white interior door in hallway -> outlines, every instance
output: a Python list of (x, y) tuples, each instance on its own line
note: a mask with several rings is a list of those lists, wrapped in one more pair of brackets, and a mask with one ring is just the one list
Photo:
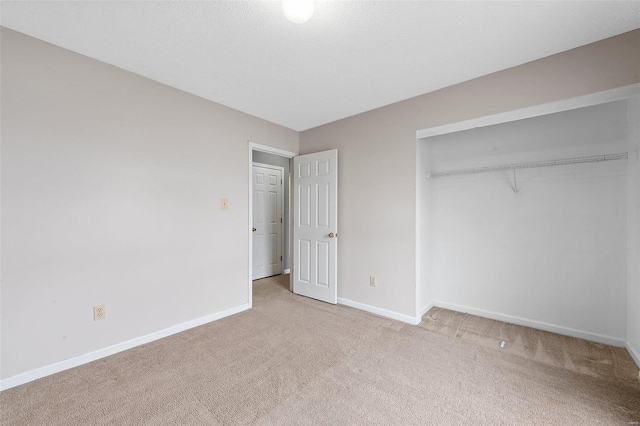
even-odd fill
[(337, 156), (337, 149), (294, 157), (293, 178), (293, 192), (294, 212), (293, 235), (294, 266), (293, 289), (294, 293), (335, 304), (337, 303)]
[(253, 237), (252, 272), (252, 279), (258, 279), (283, 273), (283, 255), (283, 169), (275, 166), (253, 164), (253, 210), (252, 233)]

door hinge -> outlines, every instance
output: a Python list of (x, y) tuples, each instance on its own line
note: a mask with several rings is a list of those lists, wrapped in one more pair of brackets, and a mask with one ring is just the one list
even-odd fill
[(283, 223), (283, 218), (281, 218), (281, 223)]
[(283, 179), (281, 179), (281, 185), (283, 185)]
[(280, 257), (282, 262), (283, 259), (283, 256)]

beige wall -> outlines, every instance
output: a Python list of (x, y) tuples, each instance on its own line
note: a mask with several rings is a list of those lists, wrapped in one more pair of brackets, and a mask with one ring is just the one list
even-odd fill
[[(3, 28), (1, 34), (2, 88), (1, 96), (2, 178), (2, 379), (247, 303), (248, 257), (248, 140), (292, 151), (298, 151), (298, 133)], [(108, 319), (94, 323), (91, 306), (105, 303)], [(220, 211), (220, 198), (229, 198), (230, 210)]]
[[(412, 316), (416, 313), (417, 272), (416, 267), (416, 131), (422, 129), (602, 91), (640, 82), (640, 30), (628, 33), (440, 90), (303, 132), (299, 135), (301, 154), (335, 148), (339, 149), (339, 209), (340, 237), (338, 285), (339, 297)], [(369, 287), (369, 275), (378, 276), (378, 287)]]

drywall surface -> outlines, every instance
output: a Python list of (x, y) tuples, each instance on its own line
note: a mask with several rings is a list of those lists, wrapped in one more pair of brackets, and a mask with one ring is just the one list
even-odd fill
[[(338, 296), (342, 298), (412, 316), (416, 313), (418, 286), (417, 265), (416, 144), (416, 131), (427, 128), (565, 99), (633, 84), (640, 82), (640, 29), (625, 34), (535, 61), (309, 130), (300, 134), (300, 150), (302, 154), (335, 148), (339, 149), (339, 221)], [(378, 276), (378, 287), (369, 287), (369, 275)], [(371, 90), (390, 90), (394, 89), (376, 87)]]
[(640, 368), (640, 151), (640, 98), (636, 97), (628, 101), (629, 152), (628, 169), (628, 198), (627, 202), (628, 254), (627, 327), (627, 345), (636, 362)]
[[(503, 315), (607, 337), (624, 343), (626, 334), (627, 252), (627, 161), (617, 161), (517, 170), (515, 182), (512, 171), (429, 178), (423, 193), (427, 207), (422, 218), (429, 230), (424, 244), (430, 248), (432, 283), (436, 303)], [(451, 170), (628, 152), (627, 101), (611, 103), (424, 139), (423, 161), (424, 172)]]
[[(2, 87), (1, 98), (2, 184), (2, 379), (247, 303), (248, 257), (248, 140), (292, 151), (298, 151), (298, 133), (3, 28), (1, 33)], [(93, 321), (92, 306), (106, 304), (106, 320)], [(221, 211), (220, 199), (229, 199), (229, 210)]]
[(253, 162), (283, 167), (284, 169), (284, 190), (283, 194), (284, 200), (284, 236), (284, 268), (285, 270), (290, 268), (291, 257), (289, 235), (289, 212), (290, 208), (289, 197), (289, 190), (290, 160), (287, 158), (272, 154), (259, 151), (253, 151)]

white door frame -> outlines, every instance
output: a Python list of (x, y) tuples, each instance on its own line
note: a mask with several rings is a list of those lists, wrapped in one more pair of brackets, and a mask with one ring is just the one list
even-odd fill
[[(248, 201), (247, 235), (248, 243), (248, 304), (250, 309), (252, 306), (252, 291), (253, 287), (252, 283), (253, 249), (253, 239), (251, 230), (252, 226), (253, 214), (253, 152), (258, 151), (277, 155), (290, 159), (298, 155), (298, 153), (256, 143), (249, 141), (248, 144), (248, 193), (247, 191)], [(290, 224), (291, 220), (286, 224), (289, 228), (290, 242), (290, 248), (292, 232)], [(291, 218), (291, 211), (288, 216)], [(289, 197), (293, 195), (290, 192)]]
[[(268, 164), (256, 162), (252, 162), (252, 167), (255, 166), (280, 171), (282, 176), (282, 180), (284, 181), (284, 167), (280, 166), (276, 166)], [(282, 215), (282, 218), (284, 218), (284, 192), (283, 181), (281, 184), (282, 188), (280, 202), (280, 211)], [(281, 262), (280, 274), (284, 273), (284, 255), (285, 257), (284, 248), (284, 242), (285, 241), (281, 241), (282, 247), (282, 253), (283, 259)], [(281, 234), (280, 236), (282, 240), (284, 239), (284, 226), (286, 225), (283, 220), (281, 223)], [(253, 180), (250, 183), (252, 190), (253, 188)], [(253, 241), (253, 234), (252, 236), (252, 243)], [(253, 226), (253, 220), (251, 225)], [(253, 173), (252, 175), (252, 180), (253, 178)], [(251, 275), (253, 278), (253, 273)], [(288, 195), (291, 196), (291, 194)]]

